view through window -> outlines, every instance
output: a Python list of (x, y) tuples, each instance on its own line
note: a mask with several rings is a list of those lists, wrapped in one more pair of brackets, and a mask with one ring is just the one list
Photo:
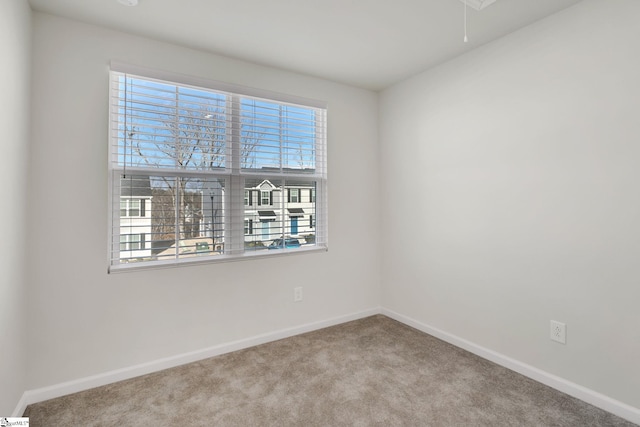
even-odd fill
[(264, 97), (243, 88), (233, 91), (216, 89), (216, 84), (207, 82), (204, 87), (129, 74), (116, 70), (111, 72), (110, 168), (111, 184), (110, 269), (138, 266), (158, 266), (169, 263), (214, 260), (261, 255), (272, 255), (327, 247), (326, 175), (326, 109), (317, 102), (293, 102), (285, 96)]

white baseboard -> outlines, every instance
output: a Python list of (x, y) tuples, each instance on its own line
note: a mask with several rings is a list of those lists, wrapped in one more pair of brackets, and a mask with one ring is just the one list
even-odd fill
[(640, 409), (631, 406), (602, 394), (559, 377), (471, 342), (388, 309), (382, 308), (381, 314), (405, 324), (479, 356), (562, 392), (616, 415), (629, 421), (640, 425)]
[(128, 379), (174, 367), (235, 351), (278, 340), (374, 315), (381, 312), (381, 308), (373, 308), (364, 311), (342, 316), (267, 333), (240, 340), (153, 361), (126, 368), (111, 371), (54, 385), (25, 392), (19, 402), (12, 416), (21, 417), (28, 405)]
[(579, 385), (451, 334), (385, 308), (374, 308), (364, 311), (260, 335), (195, 351), (153, 361), (127, 368), (120, 369), (43, 388), (26, 391), (20, 400), (12, 416), (17, 417), (21, 416), (28, 405), (151, 373), (262, 344), (377, 314), (383, 314), (391, 318), (477, 355), (583, 401), (640, 425), (640, 409), (631, 406)]
[(30, 392), (24, 392), (22, 396), (17, 405), (11, 417), (21, 417), (29, 403), (27, 399), (28, 399), (28, 393)]

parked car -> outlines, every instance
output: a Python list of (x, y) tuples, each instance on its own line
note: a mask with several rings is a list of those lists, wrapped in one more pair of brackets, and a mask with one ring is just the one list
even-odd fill
[(298, 239), (292, 238), (287, 238), (283, 239), (281, 238), (277, 238), (279, 239), (274, 239), (272, 243), (268, 246), (268, 249), (292, 248), (297, 248), (301, 246), (301, 245)]
[(210, 247), (208, 242), (196, 242), (196, 254), (199, 255), (209, 255), (211, 251), (210, 252)]

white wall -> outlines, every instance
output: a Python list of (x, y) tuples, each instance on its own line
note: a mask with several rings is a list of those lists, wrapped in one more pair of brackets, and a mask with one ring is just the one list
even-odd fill
[[(380, 274), (377, 241), (375, 230), (379, 230), (377, 183), (377, 93), (264, 67), (112, 31), (40, 13), (34, 13), (33, 132), (30, 201), (32, 205), (30, 249), (31, 275), (29, 349), (28, 389), (37, 388), (257, 335), (378, 307), (380, 299)], [(111, 60), (329, 101), (330, 251), (271, 259), (106, 275), (107, 193), (108, 65)], [(304, 285), (304, 302), (293, 304), (293, 286)]]
[(24, 254), (27, 229), (26, 216), (27, 172), (26, 165), (28, 156), (31, 55), (31, 11), (26, 0), (2, 0), (0, 4), (0, 49), (2, 61), (0, 68), (0, 79), (3, 83), (3, 100), (0, 104), (0, 126), (2, 133), (0, 144), (2, 163), (0, 167), (0, 181), (3, 187), (0, 220), (3, 227), (0, 249), (0, 341), (2, 348), (0, 359), (0, 416), (11, 416), (25, 388), (27, 317), (25, 269)]
[[(380, 134), (384, 209), (383, 306), (406, 316), (639, 408), (640, 404), (640, 138), (640, 2), (633, 0), (586, 0), (573, 7), (384, 91), (380, 98)], [(565, 346), (549, 341), (549, 319), (566, 322), (568, 337)]]

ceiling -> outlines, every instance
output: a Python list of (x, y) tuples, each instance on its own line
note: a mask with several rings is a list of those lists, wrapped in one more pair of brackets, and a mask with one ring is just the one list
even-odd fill
[(33, 9), (139, 35), (195, 48), (252, 62), (297, 72), (374, 90), (379, 90), (577, 3), (581, 0), (499, 0), (482, 11), (467, 9), (469, 43), (464, 43), (464, 5), (458, 0), (139, 0), (138, 7), (123, 6), (115, 0), (29, 0)]

